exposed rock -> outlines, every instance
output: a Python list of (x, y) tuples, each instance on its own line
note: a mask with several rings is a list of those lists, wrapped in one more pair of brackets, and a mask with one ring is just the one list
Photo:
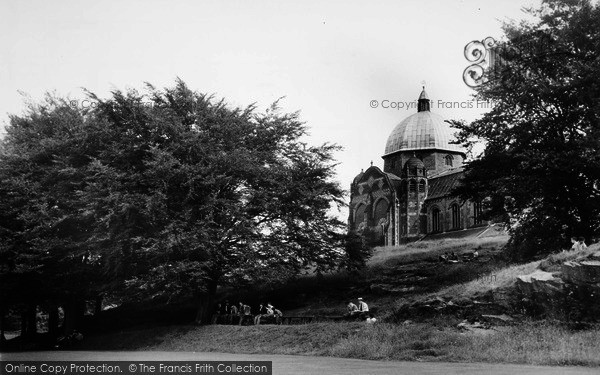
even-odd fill
[(569, 297), (571, 306), (567, 318), (570, 321), (596, 321), (600, 320), (600, 252), (597, 252), (584, 259), (566, 262), (562, 266), (562, 276), (566, 283), (566, 291)]
[(409, 304), (405, 304), (398, 309), (398, 317), (405, 320), (405, 317), (417, 317), (421, 319), (441, 314), (445, 314), (452, 315), (458, 318), (471, 320), (479, 318), (482, 314), (499, 315), (506, 313), (507, 309), (493, 302), (478, 302), (464, 297), (446, 301), (446, 299), (436, 296), (423, 301), (415, 301)]
[(528, 283), (533, 282), (533, 280), (537, 280), (544, 281), (555, 279), (555, 277), (552, 273), (543, 271), (541, 270), (537, 270), (532, 273), (531, 274), (518, 276), (517, 279), (523, 282)]
[(482, 334), (487, 334), (494, 333), (494, 331), (492, 330), (487, 326), (478, 322), (476, 322), (472, 323), (472, 324), (465, 320), (457, 325), (458, 329), (464, 332), (468, 332)]
[(444, 299), (438, 296), (437, 296), (423, 302), (424, 304), (429, 305), (435, 306), (444, 305), (446, 304)]
[(562, 319), (565, 314), (565, 307), (563, 302), (565, 298), (564, 283), (562, 280), (551, 273), (540, 270), (537, 270), (530, 274), (517, 277), (516, 288), (521, 297), (521, 301), (518, 301), (519, 309), (531, 315), (544, 315), (555, 318)]
[(528, 314), (541, 315), (568, 321), (598, 320), (600, 316), (600, 271), (600, 260), (597, 252), (586, 259), (581, 259), (565, 262), (560, 266), (561, 272), (551, 273), (538, 270), (529, 275), (519, 276), (516, 283), (516, 287), (521, 297), (519, 308)]
[(578, 284), (595, 284), (600, 283), (600, 260), (584, 260), (582, 261), (569, 261), (564, 263), (561, 268), (562, 274), (562, 278), (566, 281)]
[(528, 275), (518, 276), (516, 285), (518, 290), (525, 295), (531, 295), (535, 293), (540, 294), (544, 294), (550, 296), (554, 296), (558, 294), (562, 294), (563, 281), (551, 273), (540, 270), (537, 270)]
[(485, 315), (485, 314), (480, 317), (486, 321), (487, 321), (491, 323), (509, 323), (513, 321), (514, 320), (512, 317), (505, 314), (497, 315)]
[(401, 286), (389, 284), (370, 284), (370, 291), (374, 293), (384, 294), (391, 293), (405, 293), (414, 291), (417, 288), (414, 286), (406, 287), (408, 286)]

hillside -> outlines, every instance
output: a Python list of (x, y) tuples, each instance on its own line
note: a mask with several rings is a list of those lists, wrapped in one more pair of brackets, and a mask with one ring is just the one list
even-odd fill
[[(173, 306), (168, 310), (148, 310), (146, 316), (161, 317), (153, 323), (147, 319), (136, 319), (130, 315), (122, 317), (116, 331), (91, 333), (82, 341), (69, 349), (109, 350), (217, 351), (221, 352), (320, 355), (370, 359), (520, 363), (532, 364), (600, 366), (597, 350), (600, 345), (600, 326), (591, 324), (583, 326), (554, 320), (534, 320), (524, 315), (508, 302), (515, 290), (517, 276), (546, 271), (558, 272), (563, 262), (587, 257), (600, 249), (598, 243), (579, 253), (570, 252), (551, 255), (544, 259), (523, 264), (509, 264), (501, 251), (507, 237), (443, 239), (413, 243), (401, 247), (376, 249), (365, 271), (359, 274), (338, 273), (319, 276), (305, 276), (276, 289), (268, 290), (261, 288), (222, 293), (222, 299), (253, 301), (269, 300), (283, 309), (286, 315), (310, 315), (323, 317), (344, 314), (346, 300), (362, 297), (373, 307), (378, 308), (378, 322), (374, 325), (363, 322), (320, 322), (309, 324), (281, 326), (267, 325), (253, 326), (221, 325), (201, 326), (174, 324), (193, 312), (189, 306), (179, 311)], [(438, 260), (440, 255), (453, 252), (460, 256), (475, 250), (480, 254), (476, 260), (449, 263)]]
[[(319, 277), (304, 277), (281, 289), (276, 293), (288, 296), (296, 296), (297, 302), (302, 302), (301, 306), (291, 306), (290, 314), (307, 315), (340, 315), (344, 313), (346, 302), (361, 297), (372, 307), (377, 307), (380, 315), (387, 316), (401, 303), (440, 291), (446, 288), (472, 281), (482, 284), (495, 284), (500, 280), (486, 280), (489, 274), (507, 267), (508, 263), (502, 253), (502, 248), (508, 239), (505, 235), (485, 238), (446, 239), (413, 243), (398, 247), (382, 247), (375, 250), (364, 272), (351, 275), (340, 273)], [(456, 253), (458, 257), (477, 250), (479, 257), (472, 261), (453, 264), (440, 262), (439, 256), (445, 253)]]
[(140, 329), (100, 335), (87, 339), (76, 349), (89, 350), (126, 350), (210, 352), (313, 355), (382, 360), (401, 360), (462, 362), (520, 363), (524, 364), (600, 366), (600, 358), (597, 354), (600, 346), (600, 329), (575, 332), (562, 326), (530, 322), (495, 330), (465, 331), (450, 327), (439, 320), (435, 322), (398, 324), (380, 323), (369, 325), (363, 322), (345, 323), (321, 323), (287, 326), (262, 325), (258, 326), (175, 326)]
[[(366, 359), (465, 362), (517, 363), (523, 364), (599, 366), (600, 325), (575, 326), (570, 323), (551, 320), (535, 320), (516, 314), (487, 315), (499, 306), (488, 300), (514, 289), (517, 277), (543, 268), (556, 270), (558, 264), (571, 259), (585, 257), (600, 249), (600, 245), (595, 245), (581, 253), (563, 253), (525, 264), (511, 265), (503, 258), (501, 248), (507, 239), (495, 237), (484, 239), (458, 239), (416, 243), (399, 248), (378, 248), (363, 275), (334, 274), (318, 277), (306, 277), (277, 291), (268, 297), (279, 298), (281, 304), (291, 300), (303, 305), (284, 313), (296, 315), (338, 315), (343, 313), (345, 300), (359, 295), (381, 311), (379, 322), (372, 324), (361, 322), (329, 322), (284, 326), (267, 325), (253, 326), (222, 325), (200, 326), (166, 326), (104, 334), (87, 339), (80, 349), (111, 350), (210, 351), (237, 353), (292, 354), (331, 356)], [(438, 256), (447, 252), (462, 253), (477, 250), (481, 256), (475, 261), (448, 264), (438, 260)], [(468, 308), (452, 308), (462, 301), (472, 301)]]

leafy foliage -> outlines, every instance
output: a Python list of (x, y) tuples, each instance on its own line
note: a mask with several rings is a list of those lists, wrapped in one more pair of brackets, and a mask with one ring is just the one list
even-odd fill
[(477, 199), (487, 196), (491, 214), (503, 214), (512, 229), (510, 247), (522, 256), (551, 252), (567, 245), (570, 236), (581, 235), (591, 238), (600, 232), (600, 199), (598, 182), (600, 177), (600, 24), (600, 7), (586, 0), (546, 0), (540, 9), (530, 10), (539, 20), (535, 23), (505, 24), (506, 40), (496, 47), (499, 60), (488, 82), (477, 89), (478, 99), (494, 103), (494, 107), (480, 119), (469, 124), (453, 122), (460, 129), (459, 141), (471, 145), (476, 141), (485, 141), (485, 152), (467, 165), (464, 185), (458, 192), (466, 198)]
[(12, 116), (0, 161), (1, 216), (0, 220), (2, 279), (6, 281), (20, 274), (13, 285), (15, 296), (24, 292), (26, 274), (32, 282), (31, 291), (52, 295), (59, 300), (70, 294), (85, 298), (101, 293), (112, 293), (125, 299), (186, 297), (205, 291), (213, 293), (218, 284), (240, 285), (290, 277), (308, 268), (324, 271), (338, 266), (344, 257), (344, 224), (331, 215), (332, 207), (343, 203), (343, 192), (334, 180), (334, 145), (310, 146), (301, 141), (307, 130), (296, 113), (281, 114), (276, 103), (265, 113), (257, 113), (255, 107), (231, 108), (223, 101), (192, 91), (180, 80), (175, 87), (159, 90), (148, 84), (146, 93), (115, 91), (109, 99), (103, 100), (90, 93), (95, 105), (90, 109), (72, 108), (66, 100), (49, 96), (44, 103), (31, 106), (25, 116)]

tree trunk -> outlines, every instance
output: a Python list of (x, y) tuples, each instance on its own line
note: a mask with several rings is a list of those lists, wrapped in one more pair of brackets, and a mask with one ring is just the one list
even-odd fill
[(103, 298), (102, 294), (98, 294), (100, 295), (96, 296), (95, 303), (94, 315), (96, 316), (100, 314), (102, 310), (102, 304)]
[(84, 313), (85, 313), (85, 301), (78, 299), (74, 299), (65, 304), (65, 324), (64, 322), (65, 330), (64, 334), (69, 334), (76, 330), (80, 330), (82, 325)]
[(32, 337), (30, 336), (35, 336), (37, 332), (37, 305), (33, 304), (30, 304), (27, 309), (26, 314), (26, 335)]
[(59, 319), (58, 306), (54, 304), (51, 304), (49, 308), (48, 329), (50, 336), (55, 337), (57, 337), (59, 333)]
[(216, 281), (211, 281), (208, 285), (206, 291), (200, 292), (198, 300), (198, 308), (195, 321), (196, 324), (210, 324), (214, 307), (214, 303), (216, 294), (217, 286), (218, 285)]
[(74, 330), (76, 325), (75, 322), (75, 313), (74, 304), (72, 301), (68, 301), (64, 306), (64, 313), (63, 334), (65, 334), (66, 335), (70, 333)]
[(1, 307), (0, 310), (0, 343), (4, 343), (6, 340), (5, 336), (6, 314), (6, 309), (3, 307)]
[(27, 333), (27, 312), (24, 306), (23, 309), (21, 311), (21, 332), (20, 334), (21, 338), (25, 337)]

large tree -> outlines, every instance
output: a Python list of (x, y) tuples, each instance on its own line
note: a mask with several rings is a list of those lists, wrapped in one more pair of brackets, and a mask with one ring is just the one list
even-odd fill
[(178, 297), (195, 296), (199, 300), (198, 321), (206, 321), (218, 285), (240, 285), (286, 279), (308, 268), (320, 271), (336, 267), (344, 258), (344, 226), (330, 210), (342, 203), (343, 192), (334, 180), (334, 145), (309, 146), (303, 140), (307, 130), (296, 114), (281, 113), (276, 104), (264, 113), (258, 113), (254, 106), (240, 109), (189, 89), (179, 80), (175, 87), (160, 90), (148, 85), (145, 93), (116, 91), (106, 101), (90, 94), (91, 109), (73, 108), (64, 100), (49, 98), (44, 104), (32, 106), (24, 116), (12, 116), (0, 162), (4, 190), (11, 193), (2, 198), (2, 204), (11, 207), (9, 225), (3, 226), (0, 235), (9, 240), (1, 249), (7, 260), (2, 277), (14, 276), (17, 271), (15, 260), (36, 266), (27, 270), (30, 280), (53, 281), (52, 290), (60, 299), (89, 299), (104, 293), (111, 293), (127, 300), (150, 298), (165, 300)]
[(100, 282), (101, 270), (97, 262), (93, 262), (84, 243), (91, 221), (83, 209), (84, 205), (76, 195), (83, 183), (84, 174), (83, 141), (88, 135), (84, 132), (88, 124), (80, 112), (68, 106), (66, 102), (47, 96), (44, 105), (30, 105), (28, 115), (21, 117), (13, 116), (7, 137), (4, 141), (0, 162), (0, 267), (2, 306), (21, 309), (23, 316), (23, 333), (35, 333), (36, 324), (35, 317), (37, 305), (42, 305), (50, 314), (50, 331), (57, 334), (57, 305), (63, 305), (66, 311), (66, 323), (69, 328), (76, 326), (82, 311), (83, 299), (92, 298), (102, 287)]
[(477, 88), (477, 99), (492, 102), (494, 107), (480, 119), (469, 124), (454, 122), (460, 130), (459, 141), (464, 142), (485, 141), (485, 152), (467, 165), (464, 186), (459, 191), (465, 198), (478, 199), (488, 197), (490, 214), (503, 214), (511, 227), (510, 247), (518, 256), (531, 256), (537, 253), (546, 253), (567, 246), (569, 237), (576, 235), (590, 238), (600, 233), (600, 193), (598, 184), (600, 177), (600, 7), (586, 0), (545, 0), (539, 9), (529, 10), (538, 20), (531, 23), (512, 23), (504, 25), (505, 39), (495, 46), (496, 64), (488, 71), (487, 82)]

